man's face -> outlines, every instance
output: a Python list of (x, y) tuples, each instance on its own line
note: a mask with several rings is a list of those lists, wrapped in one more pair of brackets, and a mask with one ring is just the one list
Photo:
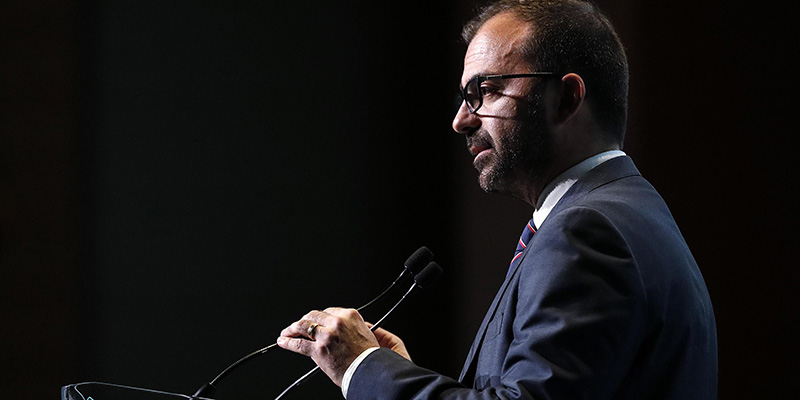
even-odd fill
[[(482, 83), (483, 105), (475, 114), (470, 114), (463, 102), (455, 117), (453, 127), (455, 131), (465, 135), (469, 151), (475, 156), (473, 165), (480, 173), (478, 182), (486, 192), (500, 192), (520, 196), (526, 196), (525, 187), (533, 184), (532, 180), (540, 178), (550, 161), (550, 142), (544, 115), (544, 108), (542, 100), (544, 87), (539, 78), (514, 78), (499, 80), (488, 80)], [(530, 73), (533, 67), (516, 51), (528, 35), (528, 26), (508, 14), (501, 14), (486, 22), (471, 42), (466, 53), (461, 85), (465, 85), (473, 77), (481, 75)]]

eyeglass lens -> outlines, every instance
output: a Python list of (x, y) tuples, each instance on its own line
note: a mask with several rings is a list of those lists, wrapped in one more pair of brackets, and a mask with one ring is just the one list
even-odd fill
[(470, 111), (474, 113), (481, 106), (482, 102), (482, 94), (479, 85), (479, 77), (474, 77), (468, 82), (463, 91), (464, 100), (466, 103)]

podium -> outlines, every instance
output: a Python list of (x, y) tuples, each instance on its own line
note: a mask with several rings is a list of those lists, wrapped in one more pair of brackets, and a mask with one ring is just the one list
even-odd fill
[(181, 399), (186, 400), (213, 400), (205, 398), (167, 392), (156, 390), (99, 382), (84, 382), (63, 386), (61, 389), (61, 400), (177, 400)]

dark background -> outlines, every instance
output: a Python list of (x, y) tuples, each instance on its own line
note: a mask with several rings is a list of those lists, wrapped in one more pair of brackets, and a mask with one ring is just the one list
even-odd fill
[[(500, 282), (520, 230), (532, 211), (513, 200), (481, 193), (462, 138), (449, 129), (465, 46), (459, 40), (460, 25), (473, 15), (475, 1), (347, 2), (272, 4), (266, 2), (41, 0), (0, 4), (0, 302), (3, 395), (9, 398), (58, 398), (62, 384), (95, 380), (189, 393), (243, 355), (273, 342), (282, 328), (311, 309), (332, 305), (357, 306), (376, 294), (398, 274), (405, 258), (422, 244), (432, 248), (446, 273), (434, 290), (412, 298), (385, 325), (405, 339), (416, 363), (457, 376), (473, 335)], [(794, 189), (798, 176), (790, 138), (795, 135), (797, 37), (793, 34), (789, 10), (771, 2), (743, 5), (684, 1), (650, 3), (599, 1), (616, 26), (630, 54), (631, 106), (626, 151), (667, 200), (707, 280), (718, 322), (721, 399), (796, 398), (798, 271)], [(220, 385), (219, 398), (272, 398), (314, 364), (301, 357), (278, 350), (248, 365)], [(289, 397), (340, 399), (337, 389), (320, 374)]]

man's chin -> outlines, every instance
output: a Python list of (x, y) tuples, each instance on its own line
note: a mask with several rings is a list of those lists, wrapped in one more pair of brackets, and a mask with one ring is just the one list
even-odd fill
[(498, 190), (492, 186), (488, 185), (481, 181), (479, 181), (479, 185), (482, 190), (485, 190), (483, 191), (490, 194), (497, 193), (498, 193)]
[(501, 180), (494, 171), (490, 170), (484, 170), (479, 174), (478, 181), (480, 187), (487, 193), (499, 193), (503, 192)]
[(522, 177), (515, 176), (505, 169), (499, 168), (485, 168), (479, 172), (478, 181), (479, 185), (486, 193), (507, 195), (516, 198), (522, 198), (519, 189), (515, 183), (521, 181)]

